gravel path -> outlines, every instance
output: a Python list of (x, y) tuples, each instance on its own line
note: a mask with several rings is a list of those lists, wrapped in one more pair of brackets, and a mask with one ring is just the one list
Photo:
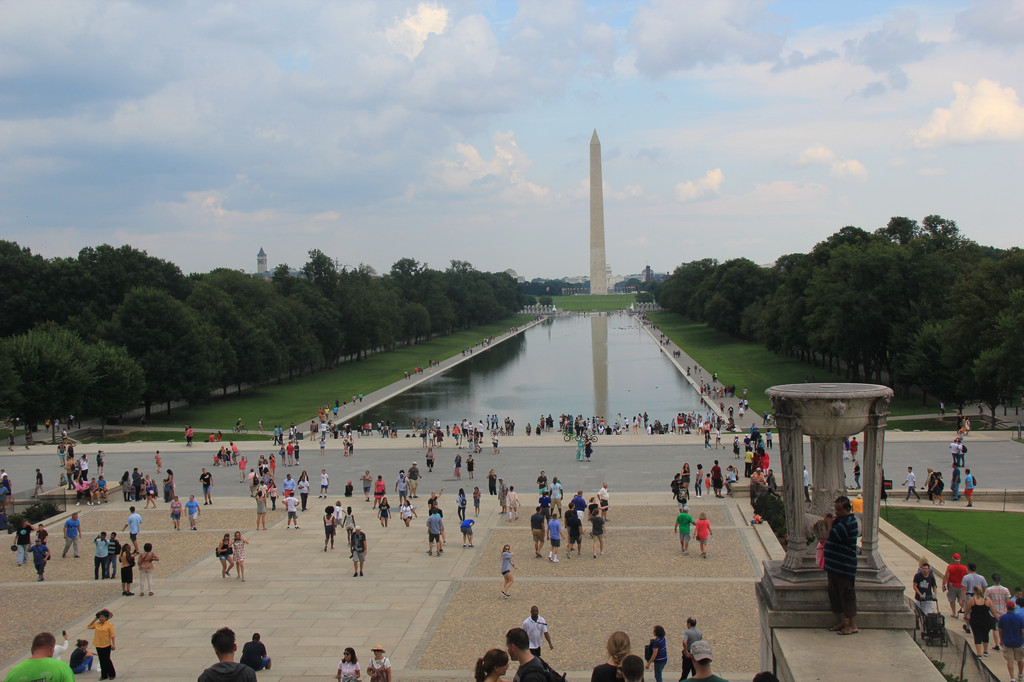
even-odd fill
[[(113, 586), (91, 584), (78, 586), (74, 590), (59, 584), (35, 583), (33, 578), (33, 585), (23, 587), (0, 587), (0, 602), (5, 605), (5, 627), (0, 629), (0, 651), (4, 651), (4, 658), (17, 657), (28, 658), (31, 639), (37, 633), (43, 631), (53, 632), (59, 639), (62, 628), (66, 628), (68, 623), (93, 610), (120, 593), (114, 588), (115, 595), (109, 594)], [(92, 641), (91, 632), (68, 632), (72, 647), (78, 637)], [(34, 569), (30, 567), (21, 570), (29, 571), (35, 576)]]
[(758, 666), (756, 639), (759, 629), (756, 609), (749, 608), (754, 602), (754, 587), (749, 579), (732, 583), (673, 584), (636, 582), (605, 582), (590, 580), (568, 583), (530, 582), (528, 590), (514, 584), (512, 599), (501, 598), (499, 578), (492, 582), (460, 584), (416, 667), (421, 670), (464, 670), (468, 679), (477, 658), (492, 647), (503, 648), (505, 631), (520, 626), (534, 604), (547, 621), (555, 648), (544, 647), (544, 659), (558, 671), (587, 671), (608, 659), (604, 647), (609, 633), (621, 629), (630, 634), (633, 651), (641, 656), (655, 624), (665, 626), (670, 653), (665, 679), (676, 679), (681, 668), (680, 650), (687, 616), (697, 616), (698, 626), (713, 646), (716, 670), (756, 670)]
[[(584, 533), (582, 555), (568, 560), (563, 544), (560, 563), (554, 564), (546, 558), (550, 545), (544, 544), (541, 559), (535, 556), (532, 536), (527, 529), (501, 529), (493, 531), (485, 547), (481, 549), (482, 557), (474, 572), (475, 577), (499, 576), (499, 558), (503, 544), (511, 544), (516, 568), (513, 574), (517, 577), (544, 578), (638, 578), (644, 576), (686, 578), (750, 578), (753, 569), (734, 529), (720, 529), (716, 531), (712, 528), (714, 535), (709, 547), (709, 559), (701, 559), (697, 542), (691, 540), (689, 556), (682, 556), (677, 534), (668, 529), (664, 531), (625, 529), (609, 530), (605, 539), (605, 555), (594, 559), (592, 555), (592, 539)], [(448, 547), (451, 551), (462, 551), (457, 539), (450, 536)]]

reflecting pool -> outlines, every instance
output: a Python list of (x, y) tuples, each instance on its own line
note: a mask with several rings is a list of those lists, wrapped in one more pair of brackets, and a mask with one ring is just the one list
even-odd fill
[(700, 398), (643, 328), (629, 314), (577, 315), (550, 319), (485, 351), (477, 351), (473, 358), (362, 414), (357, 421), (395, 421), (400, 428), (407, 428), (414, 418), (438, 419), (447, 424), (466, 418), (475, 422), (489, 414), (512, 417), (520, 430), (528, 423), (536, 425), (539, 415), (567, 413), (605, 417), (610, 425), (619, 413), (625, 416), (647, 412), (651, 419), (660, 419), (663, 423), (676, 414), (700, 408)]

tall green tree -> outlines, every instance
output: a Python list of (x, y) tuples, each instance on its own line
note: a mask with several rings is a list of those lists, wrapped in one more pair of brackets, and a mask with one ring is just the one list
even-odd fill
[(145, 379), (142, 367), (123, 346), (115, 346), (102, 341), (87, 346), (85, 355), (89, 364), (93, 367), (93, 381), (86, 394), (84, 408), (87, 414), (99, 415), (101, 422), (101, 435), (105, 437), (108, 416), (118, 415), (135, 408), (140, 404), (145, 387)]
[(21, 381), (13, 405), (14, 412), (34, 428), (41, 421), (71, 414), (81, 414), (85, 396), (95, 379), (95, 368), (86, 350), (86, 345), (78, 334), (50, 323), (3, 341), (3, 354), (10, 358)]
[[(19, 389), (21, 381), (20, 377), (14, 366), (12, 358), (5, 352), (0, 354), (0, 414), (7, 415), (17, 414), (17, 406), (19, 399)], [(0, 342), (1, 349), (4, 342)]]
[(148, 418), (154, 403), (167, 402), (169, 411), (171, 402), (177, 400), (195, 401), (208, 399), (220, 376), (220, 338), (206, 321), (185, 304), (163, 291), (146, 287), (140, 287), (128, 293), (115, 313), (107, 334), (112, 343), (123, 345), (140, 364), (145, 374), (144, 406)]
[(0, 316), (0, 339), (26, 332), (36, 323), (36, 316), (48, 310), (51, 302), (48, 297), (47, 275), (49, 267), (47, 261), (26, 247), (21, 247), (15, 242), (0, 240), (0, 298), (4, 305), (4, 314)]

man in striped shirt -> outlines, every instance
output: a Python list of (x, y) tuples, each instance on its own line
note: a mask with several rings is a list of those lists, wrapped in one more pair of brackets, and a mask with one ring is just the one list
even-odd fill
[(839, 618), (839, 622), (829, 629), (841, 635), (850, 635), (857, 632), (855, 582), (857, 567), (857, 540), (860, 526), (852, 512), (852, 504), (847, 496), (839, 496), (834, 503), (834, 514), (826, 514), (825, 521), (829, 529), (824, 550), (824, 569), (827, 575), (829, 597), (831, 609)]

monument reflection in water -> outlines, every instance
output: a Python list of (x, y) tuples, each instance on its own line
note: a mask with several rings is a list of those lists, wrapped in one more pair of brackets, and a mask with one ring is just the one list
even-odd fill
[(699, 409), (700, 398), (659, 347), (631, 316), (623, 314), (553, 318), (485, 351), (477, 349), (472, 359), (415, 387), (358, 417), (361, 422), (393, 421), (406, 429), (414, 418), (438, 419), (447, 424), (464, 418), (476, 421), (489, 414), (512, 417), (521, 430), (528, 423), (535, 425), (540, 415), (564, 413), (604, 416), (611, 424), (619, 412), (625, 417), (646, 411), (652, 420), (668, 421), (677, 413)]

